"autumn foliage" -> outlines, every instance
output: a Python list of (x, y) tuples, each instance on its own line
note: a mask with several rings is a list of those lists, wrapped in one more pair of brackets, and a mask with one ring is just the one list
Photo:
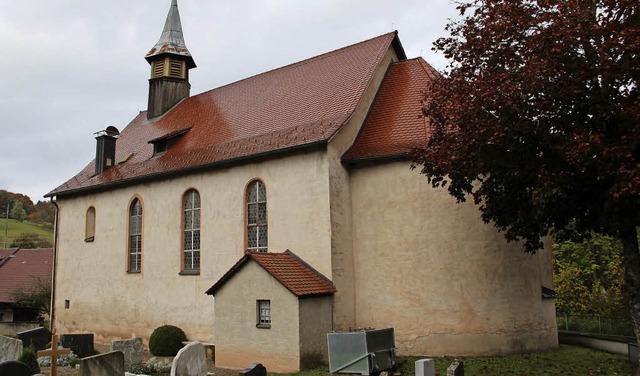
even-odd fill
[[(470, 197), (479, 205), (484, 221), (493, 223), (510, 240), (521, 240), (528, 251), (534, 251), (542, 246), (541, 238), (554, 229), (562, 229), (572, 222), (582, 232), (594, 231), (613, 235), (621, 239), (624, 250), (626, 287), (632, 305), (640, 302), (640, 257), (638, 253), (637, 230), (640, 219), (640, 2), (636, 0), (473, 0), (459, 4), (460, 18), (447, 25), (449, 36), (436, 41), (434, 49), (443, 53), (450, 62), (446, 72), (426, 91), (427, 101), (425, 112), (431, 123), (431, 136), (426, 146), (411, 153), (413, 161), (433, 186), (444, 186), (461, 202)], [(633, 312), (637, 329), (640, 322), (640, 311)]]

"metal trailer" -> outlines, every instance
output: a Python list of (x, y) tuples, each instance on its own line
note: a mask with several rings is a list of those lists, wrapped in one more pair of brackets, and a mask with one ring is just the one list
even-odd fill
[(370, 329), (346, 332), (332, 332), (327, 334), (329, 365), (329, 369), (331, 373), (350, 373), (366, 375), (374, 374), (386, 370), (393, 368), (396, 364), (396, 351), (393, 328), (379, 329), (380, 330)]

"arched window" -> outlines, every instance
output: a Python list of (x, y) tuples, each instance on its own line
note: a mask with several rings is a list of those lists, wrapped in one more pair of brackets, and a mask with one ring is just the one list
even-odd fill
[(128, 256), (128, 271), (135, 273), (141, 271), (142, 251), (142, 231), (143, 209), (141, 201), (136, 197), (132, 202), (129, 208), (129, 233)]
[(183, 201), (183, 264), (182, 272), (199, 272), (200, 268), (200, 195), (196, 190), (191, 190), (185, 193)]
[(93, 242), (95, 237), (95, 225), (96, 213), (95, 208), (92, 206), (87, 209), (86, 215), (85, 230), (85, 242)]
[(267, 252), (268, 235), (267, 220), (267, 202), (265, 185), (262, 181), (257, 180), (250, 183), (247, 189), (246, 197), (247, 207), (247, 249), (254, 251)]

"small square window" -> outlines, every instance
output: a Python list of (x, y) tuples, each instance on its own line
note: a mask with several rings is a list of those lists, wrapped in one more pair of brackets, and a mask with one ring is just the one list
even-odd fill
[(261, 328), (270, 328), (271, 324), (271, 317), (270, 300), (257, 300), (257, 322), (256, 327)]

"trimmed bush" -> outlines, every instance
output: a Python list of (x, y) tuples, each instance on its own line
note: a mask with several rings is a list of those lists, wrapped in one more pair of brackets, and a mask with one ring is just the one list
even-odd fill
[(32, 343), (27, 347), (23, 348), (23, 351), (18, 360), (19, 361), (29, 366), (33, 374), (40, 374), (40, 368), (37, 359), (36, 351)]
[(149, 348), (151, 353), (155, 356), (175, 356), (177, 353), (183, 346), (182, 342), (187, 340), (185, 333), (178, 327), (170, 325), (164, 325), (155, 329), (152, 334), (149, 341)]

